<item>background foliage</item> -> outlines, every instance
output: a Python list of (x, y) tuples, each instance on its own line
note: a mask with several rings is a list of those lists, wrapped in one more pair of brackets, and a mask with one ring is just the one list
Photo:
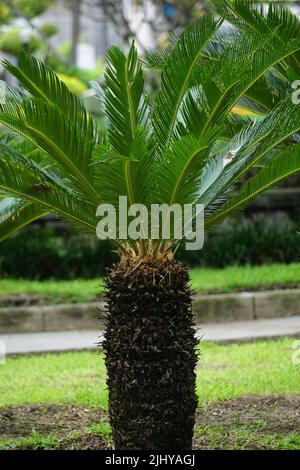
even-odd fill
[[(80, 235), (71, 235), (68, 231), (47, 226), (42, 227), (34, 225), (23, 230), (13, 237), (1, 243), (0, 248), (0, 277), (39, 279), (45, 279), (56, 278), (60, 279), (89, 278), (97, 277), (105, 273), (105, 268), (111, 265), (116, 258), (109, 241), (97, 241), (92, 237)], [(207, 234), (203, 251), (185, 251), (182, 247), (178, 251), (178, 257), (186, 264), (192, 267), (198, 266), (209, 267), (221, 267), (246, 264), (257, 265), (280, 262), (285, 263), (299, 262), (300, 236), (296, 233), (300, 225), (300, 220), (289, 221), (288, 219), (278, 224), (276, 220), (270, 221), (266, 217), (259, 221), (248, 219), (237, 219), (214, 232)]]

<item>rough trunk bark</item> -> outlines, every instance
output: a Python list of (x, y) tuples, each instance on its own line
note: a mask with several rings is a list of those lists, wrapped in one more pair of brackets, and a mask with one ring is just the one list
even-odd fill
[(110, 271), (107, 281), (107, 300), (108, 304), (107, 327), (104, 343), (105, 357), (108, 377), (107, 382), (109, 393), (109, 411), (114, 441), (116, 449), (138, 450), (143, 449), (191, 449), (195, 414), (197, 403), (195, 388), (196, 342), (191, 306), (188, 272), (176, 260), (161, 262), (149, 262), (138, 265), (126, 264), (119, 264)]

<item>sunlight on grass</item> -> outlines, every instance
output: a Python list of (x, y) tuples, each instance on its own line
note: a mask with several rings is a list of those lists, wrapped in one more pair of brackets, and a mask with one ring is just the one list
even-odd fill
[(102, 352), (82, 352), (61, 354), (49, 354), (38, 356), (32, 356), (9, 358), (4, 366), (0, 370), (1, 379), (0, 384), (0, 406), (24, 403), (79, 403), (91, 406), (98, 406), (107, 409), (107, 397), (105, 379), (105, 371)]
[(280, 286), (292, 284), (300, 284), (300, 263), (294, 263), (289, 265), (279, 264), (256, 266), (230, 267), (223, 269), (195, 269), (191, 270), (191, 284), (193, 289), (197, 291), (214, 292), (228, 292), (236, 290), (241, 290), (266, 289), (275, 286)]
[(200, 359), (198, 364), (197, 383), (197, 389), (200, 403), (207, 403), (212, 401), (241, 396), (247, 394), (277, 393), (276, 394), (300, 393), (300, 366), (293, 365), (291, 361), (293, 340), (284, 339), (276, 341), (262, 342), (246, 344), (218, 345), (207, 343), (200, 346)]

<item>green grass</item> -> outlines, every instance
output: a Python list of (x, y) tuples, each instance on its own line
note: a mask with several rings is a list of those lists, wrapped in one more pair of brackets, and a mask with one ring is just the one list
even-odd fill
[(195, 269), (191, 270), (191, 284), (193, 289), (199, 292), (230, 292), (240, 290), (254, 290), (269, 289), (274, 287), (291, 286), (300, 285), (300, 262), (287, 265), (283, 264), (279, 264), (256, 266), (246, 266), (228, 267), (224, 269)]
[(60, 354), (48, 354), (36, 356), (8, 357), (6, 364), (0, 367), (1, 378), (0, 385), (0, 406), (17, 404), (48, 403), (76, 403), (107, 408), (107, 394), (105, 382), (105, 370), (102, 352), (71, 352)]
[(257, 449), (295, 450), (300, 450), (300, 435), (292, 432), (286, 436), (276, 432), (273, 433), (266, 431), (266, 429), (261, 430), (255, 426), (247, 424), (246, 426), (241, 426), (219, 427), (217, 426), (207, 427), (195, 426), (194, 435), (201, 438), (211, 449), (232, 450), (246, 450), (255, 445)]
[[(267, 289), (271, 289), (275, 287), (294, 287), (300, 284), (300, 262), (287, 265), (281, 264), (266, 265), (253, 267), (248, 266), (238, 267), (229, 267), (224, 269), (202, 268), (191, 270), (191, 287), (198, 292), (228, 292), (244, 290)], [(73, 280), (65, 281), (61, 280), (39, 281), (0, 279), (0, 298), (10, 296), (21, 294), (36, 295), (46, 297), (48, 301), (56, 303), (63, 302), (87, 302), (95, 300), (103, 293), (103, 280), (100, 278), (88, 280)]]
[[(206, 427), (195, 426), (195, 436), (200, 436), (211, 449), (234, 450), (247, 450), (251, 446), (255, 445), (257, 449), (295, 450), (300, 450), (300, 435), (294, 433), (284, 436), (278, 432), (273, 434), (266, 432), (262, 435), (254, 429), (247, 426), (227, 429), (218, 427)], [(34, 431), (29, 437), (0, 441), (0, 450), (12, 450), (16, 449), (21, 450), (50, 450), (61, 449), (62, 440), (52, 434), (44, 436)], [(110, 426), (107, 425), (108, 431), (108, 435), (92, 431), (92, 426), (84, 432), (94, 433), (104, 440), (109, 444), (112, 444)], [(77, 432), (70, 435), (68, 440), (75, 439), (82, 434)]]
[[(204, 342), (200, 348), (201, 353), (197, 371), (197, 390), (201, 404), (237, 397), (247, 394), (261, 394), (266, 393), (283, 394), (300, 392), (300, 365), (292, 365), (291, 360), (293, 340), (286, 339), (276, 341), (242, 344), (220, 345)], [(0, 406), (19, 404), (46, 403), (55, 403), (68, 404), (75, 403), (107, 409), (107, 392), (105, 384), (105, 371), (102, 352), (71, 352), (59, 354), (49, 354), (38, 356), (8, 357), (6, 364), (0, 366), (1, 379), (0, 384)]]
[(34, 295), (45, 297), (50, 301), (54, 303), (67, 302), (89, 302), (97, 299), (103, 292), (103, 279), (99, 278), (88, 280), (83, 279), (73, 280), (58, 280), (36, 281), (24, 280), (4, 279), (0, 279), (0, 297), (12, 296), (21, 294)]
[(237, 397), (247, 394), (276, 393), (280, 394), (295, 393), (300, 393), (300, 366), (293, 365), (291, 362), (293, 340), (284, 339), (277, 341), (266, 341), (254, 343), (223, 345), (204, 343), (200, 349), (200, 359), (198, 365), (197, 384), (200, 403), (208, 403), (214, 401)]
[[(219, 402), (221, 407), (227, 406), (222, 404), (222, 400), (236, 398), (251, 394), (300, 394), (300, 365), (292, 365), (291, 360), (294, 340), (290, 339), (282, 339), (277, 341), (224, 345), (203, 342), (197, 369), (197, 391), (201, 405)], [(6, 364), (0, 366), (0, 407), (27, 404), (76, 404), (91, 408), (100, 407), (107, 411), (107, 395), (103, 354), (99, 352), (73, 352), (57, 354), (47, 354), (38, 356), (8, 357)], [(236, 415), (230, 414), (231, 422), (226, 424), (221, 420), (219, 424), (213, 422), (207, 425), (196, 424), (195, 433), (195, 442), (198, 438), (206, 448), (231, 449), (300, 449), (300, 435), (288, 427), (285, 431), (276, 428), (270, 429), (265, 418), (250, 419), (246, 422), (241, 421), (237, 410)], [(112, 442), (111, 429), (104, 414), (104, 421), (92, 423), (81, 429), (71, 432), (63, 437), (50, 432), (44, 435), (32, 429), (32, 433), (25, 437), (4, 440), (0, 441), (0, 449), (33, 449), (46, 450), (71, 448), (78, 439), (81, 447), (82, 437), (88, 444), (94, 435), (105, 441), (109, 446)], [(272, 414), (272, 404), (267, 412)]]
[(54, 450), (58, 447), (59, 441), (58, 437), (51, 434), (44, 436), (37, 432), (33, 431), (29, 437), (17, 439), (9, 439), (0, 441), (0, 451), (6, 449), (9, 445), (9, 449), (12, 450), (16, 449), (20, 450), (24, 449), (29, 450)]

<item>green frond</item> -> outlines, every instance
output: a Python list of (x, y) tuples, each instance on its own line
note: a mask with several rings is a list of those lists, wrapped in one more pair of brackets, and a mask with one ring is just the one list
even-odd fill
[(207, 228), (217, 223), (221, 222), (224, 218), (238, 210), (242, 209), (260, 194), (279, 182), (283, 179), (291, 175), (296, 172), (300, 171), (300, 145), (296, 145), (283, 151), (277, 156), (256, 175), (248, 180), (242, 187), (239, 192), (223, 205), (222, 205), (220, 209), (207, 219), (205, 225)]
[[(276, 32), (274, 43), (275, 47), (279, 46), (283, 44), (287, 44), (300, 36), (300, 22), (296, 15), (291, 12), (283, 3), (275, 2), (271, 2), (267, 5), (257, 2), (246, 0), (236, 0), (232, 1), (226, 0), (215, 0), (218, 12), (229, 22), (241, 31), (249, 31), (253, 34)], [(300, 74), (300, 52), (296, 51), (285, 61)]]
[(173, 50), (168, 57), (162, 72), (161, 83), (161, 90), (157, 95), (156, 104), (153, 113), (153, 125), (159, 147), (159, 152), (161, 153), (170, 146), (173, 140), (177, 138), (176, 127), (178, 120), (178, 114), (184, 97), (189, 87), (198, 62), (203, 50), (219, 26), (219, 22), (215, 21), (213, 17), (207, 15), (192, 23), (182, 34)]
[(81, 199), (79, 195), (68, 191), (59, 185), (48, 176), (38, 169), (36, 165), (32, 166), (24, 157), (14, 150), (4, 145), (0, 145), (0, 191), (4, 192), (7, 196), (13, 197), (30, 203), (44, 212), (51, 212), (61, 218), (66, 220), (88, 232), (95, 233), (96, 227), (96, 212), (97, 206), (86, 199)]
[(32, 98), (19, 101), (9, 100), (4, 104), (0, 105), (0, 122), (17, 133), (44, 152), (51, 156), (62, 167), (73, 176), (74, 180), (78, 182), (94, 201), (100, 200), (92, 186), (91, 182), (92, 178), (92, 167), (87, 165), (84, 156), (92, 153), (93, 144), (82, 135), (78, 130), (57, 107), (45, 102), (38, 98)]
[(108, 61), (105, 76), (106, 83), (105, 90), (105, 110), (107, 119), (108, 141), (113, 150), (119, 155), (124, 156), (123, 161), (118, 156), (116, 161), (111, 161), (108, 167), (99, 166), (96, 177), (96, 188), (105, 200), (115, 200), (119, 194), (127, 196), (130, 203), (145, 202), (145, 191), (147, 172), (141, 171), (144, 166), (146, 158), (149, 152), (146, 140), (148, 109), (147, 101), (143, 92), (144, 81), (141, 63), (138, 56), (135, 44), (133, 42), (127, 56), (117, 47), (112, 47), (108, 50), (107, 57)]
[(69, 90), (65, 84), (58, 78), (56, 74), (41, 61), (28, 53), (21, 51), (18, 57), (18, 67), (6, 60), (2, 62), (7, 71), (14, 75), (32, 96), (39, 98), (44, 102), (48, 104), (55, 104), (62, 112), (71, 121), (72, 125), (78, 127), (79, 131), (88, 139), (92, 141), (94, 137), (94, 133), (92, 116), (85, 109), (83, 104), (77, 96)]
[(139, 203), (148, 204), (148, 197), (149, 189), (153, 182), (149, 180), (149, 174), (153, 150), (149, 147), (144, 130), (140, 127), (137, 131), (135, 138), (132, 142), (130, 155), (122, 154), (107, 146), (97, 146), (95, 150), (94, 173), (95, 187), (105, 203), (109, 203), (117, 207), (118, 205), (119, 196), (127, 196), (128, 200), (128, 204)]
[(144, 125), (147, 109), (143, 89), (144, 81), (142, 69), (134, 42), (127, 56), (117, 47), (114, 46), (109, 48), (107, 54), (107, 65), (105, 73), (105, 110), (108, 121), (108, 127), (109, 141), (113, 148), (124, 155), (130, 155), (131, 151), (131, 145), (134, 140), (139, 127)]
[(156, 71), (161, 72), (165, 65), (169, 55), (173, 48), (172, 47), (168, 47), (164, 49), (162, 48), (150, 49), (145, 51), (145, 55), (143, 59), (142, 60), (143, 65), (147, 68)]
[[(199, 202), (203, 203), (205, 206), (211, 204), (214, 199), (218, 197), (236, 181), (240, 179), (245, 173), (259, 162), (276, 148), (300, 130), (300, 111), (299, 106), (294, 105), (289, 97), (278, 104), (268, 115), (253, 126), (250, 126), (242, 138), (244, 142), (240, 148), (235, 148), (234, 157), (231, 162), (227, 165), (214, 183), (204, 191), (200, 192)], [(234, 150), (234, 146), (227, 149)]]
[(14, 85), (12, 85), (2, 80), (0, 80), (0, 104), (5, 102), (8, 99), (12, 98), (16, 100), (19, 100), (28, 96), (28, 93), (23, 89)]
[(295, 52), (300, 50), (300, 39), (298, 38), (291, 41), (289, 43), (275, 48), (271, 38), (267, 43), (266, 43), (262, 37), (262, 44), (258, 38), (257, 46), (254, 50), (254, 54), (252, 54), (245, 59), (244, 56), (239, 54), (235, 55), (233, 51), (231, 51), (231, 59), (224, 57), (224, 63), (226, 64), (222, 69), (222, 78), (228, 83), (227, 88), (239, 77), (242, 77), (239, 84), (234, 91), (231, 97), (231, 102), (228, 100), (229, 109), (236, 105), (243, 96), (247, 96), (249, 92), (262, 77), (278, 63), (294, 54)]
[[(240, 133), (244, 134), (245, 130), (254, 125), (259, 121), (257, 115), (254, 116), (242, 115), (231, 113), (227, 117), (222, 126), (222, 129), (220, 139), (228, 141), (230, 143), (235, 140)], [(251, 105), (246, 102), (243, 102), (242, 105), (244, 104), (251, 109)]]
[(199, 185), (203, 170), (207, 162), (210, 152), (211, 144), (218, 129), (214, 129), (203, 138), (197, 139), (193, 135), (188, 135), (175, 142), (166, 153), (158, 162), (155, 168), (153, 178), (155, 180), (156, 190), (152, 197), (156, 203), (179, 204), (183, 205), (189, 203), (194, 202), (198, 195)]
[(248, 89), (245, 96), (249, 101), (255, 109), (259, 110), (264, 112), (272, 110), (274, 106), (280, 102), (280, 100), (286, 98), (291, 92), (291, 84), (287, 80), (283, 80), (281, 77), (276, 74), (274, 70), (271, 70), (253, 84), (254, 85)]
[(33, 205), (19, 199), (15, 198), (10, 198), (6, 197), (6, 198), (0, 200), (0, 242), (7, 238), (13, 234), (20, 229), (29, 224), (33, 221), (42, 217), (47, 214), (47, 211), (41, 209)]

